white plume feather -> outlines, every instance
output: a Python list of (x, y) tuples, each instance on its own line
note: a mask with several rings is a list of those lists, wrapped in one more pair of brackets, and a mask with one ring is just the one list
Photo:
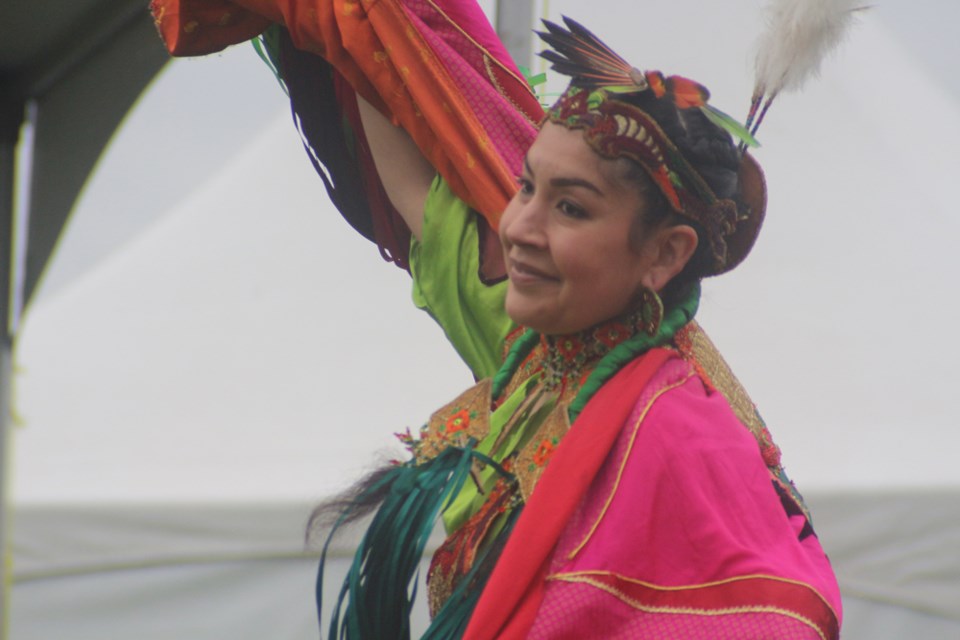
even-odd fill
[(859, 0), (774, 0), (766, 7), (768, 27), (759, 40), (755, 66), (756, 72), (755, 97), (765, 94), (771, 98), (781, 92), (799, 89), (805, 81), (819, 72), (821, 62), (841, 41), (855, 14), (861, 7), (856, 6)]

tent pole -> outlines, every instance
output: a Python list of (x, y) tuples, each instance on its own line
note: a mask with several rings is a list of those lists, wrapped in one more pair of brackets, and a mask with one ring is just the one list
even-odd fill
[(9, 462), (11, 456), (9, 450), (10, 430), (12, 405), (11, 398), (12, 360), (12, 344), (9, 336), (5, 332), (0, 341), (0, 557), (2, 561), (0, 568), (0, 640), (8, 638), (10, 601), (11, 566), (12, 558), (10, 549), (8, 508)]
[(12, 412), (12, 340), (11, 323), (12, 283), (15, 255), (14, 217), (15, 197), (16, 149), (23, 118), (23, 103), (15, 100), (0, 99), (0, 253), (3, 257), (0, 261), (0, 639), (8, 638), (9, 620), (10, 551), (9, 546), (8, 491), (9, 467), (9, 430)]
[(532, 34), (534, 15), (533, 0), (497, 0), (496, 7), (496, 31), (513, 59), (518, 66), (530, 68), (532, 63)]

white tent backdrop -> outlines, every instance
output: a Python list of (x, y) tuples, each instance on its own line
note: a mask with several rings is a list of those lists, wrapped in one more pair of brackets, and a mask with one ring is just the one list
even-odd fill
[[(15, 442), (12, 638), (315, 638), (312, 597), (315, 557), (303, 551), (303, 529), (310, 507), (383, 457), (399, 455), (390, 433), (419, 423), (470, 381), (428, 317), (411, 309), (406, 274), (379, 262), (374, 248), (341, 222), (304, 157), (277, 86), (250, 50), (238, 50), (208, 59), (176, 63), (132, 115), (89, 187), (19, 339), (16, 402), (22, 421)], [(846, 598), (845, 638), (960, 638), (960, 468), (952, 461), (960, 442), (952, 407), (960, 340), (949, 328), (960, 321), (953, 276), (960, 271), (953, 187), (960, 137), (960, 86), (943, 82), (899, 14), (880, 5), (864, 17), (849, 43), (802, 96), (784, 96), (763, 126), (759, 156), (767, 172), (771, 195), (766, 227), (752, 256), (736, 273), (706, 285), (700, 318), (759, 405), (782, 447), (790, 473), (810, 498), (818, 531), (835, 564)], [(638, 65), (708, 80), (715, 105), (736, 115), (750, 92), (749, 40), (759, 24), (756, 0), (704, 4), (681, 0), (638, 8), (605, 0), (611, 11), (583, 19)], [(924, 14), (927, 47), (959, 16), (953, 6)], [(573, 2), (552, 1), (551, 15), (583, 16)]]

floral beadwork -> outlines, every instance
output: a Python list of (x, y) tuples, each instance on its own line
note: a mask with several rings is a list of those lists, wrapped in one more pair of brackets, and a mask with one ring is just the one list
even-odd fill
[(539, 358), (543, 365), (543, 384), (547, 390), (560, 389), (563, 396), (568, 397), (571, 393), (575, 395), (594, 365), (617, 346), (641, 332), (647, 333), (652, 326), (659, 326), (660, 319), (651, 313), (651, 305), (645, 304), (627, 316), (602, 324), (577, 334), (558, 336), (546, 336), (542, 338), (543, 349), (530, 355)]
[(564, 336), (556, 341), (555, 347), (557, 352), (565, 362), (570, 363), (576, 362), (577, 358), (582, 352), (584, 348), (584, 344), (583, 340), (576, 336)]
[(559, 439), (555, 437), (550, 438), (544, 438), (537, 447), (532, 456), (533, 465), (537, 467), (542, 467), (546, 466), (556, 447), (559, 443)]
[[(569, 402), (577, 395), (597, 363), (618, 346), (642, 333), (656, 332), (662, 318), (655, 294), (652, 299), (642, 298), (633, 312), (579, 333), (559, 336), (541, 336), (539, 343), (522, 358), (509, 382), (494, 400), (494, 409), (532, 378), (538, 375), (540, 384), (546, 391), (559, 391), (561, 402)], [(521, 327), (512, 331), (505, 339), (504, 359), (508, 355), (527, 330)]]
[(448, 418), (445, 426), (447, 434), (452, 434), (467, 429), (470, 423), (471, 418), (476, 417), (476, 412), (471, 412), (466, 409), (461, 409)]
[(540, 476), (549, 463), (561, 441), (571, 427), (565, 405), (557, 405), (545, 418), (528, 444), (518, 452), (515, 467), (521, 496), (525, 502), (535, 488)]
[(599, 326), (594, 331), (592, 336), (610, 350), (629, 337), (633, 335), (633, 331), (626, 324), (619, 322), (612, 322)]
[(413, 455), (415, 463), (419, 464), (436, 456), (449, 446), (464, 447), (470, 440), (481, 441), (489, 431), (489, 417), (491, 409), (491, 381), (487, 379), (468, 389), (455, 399), (434, 413), (428, 422), (420, 430), (419, 437), (414, 437), (409, 430), (397, 435), (401, 442)]

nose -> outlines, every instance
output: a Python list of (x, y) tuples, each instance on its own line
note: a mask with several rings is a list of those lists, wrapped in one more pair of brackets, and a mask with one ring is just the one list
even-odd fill
[(519, 192), (510, 202), (501, 219), (499, 230), (502, 242), (507, 247), (514, 245), (542, 248), (546, 247), (545, 221), (543, 215), (543, 208), (536, 198), (525, 198)]

